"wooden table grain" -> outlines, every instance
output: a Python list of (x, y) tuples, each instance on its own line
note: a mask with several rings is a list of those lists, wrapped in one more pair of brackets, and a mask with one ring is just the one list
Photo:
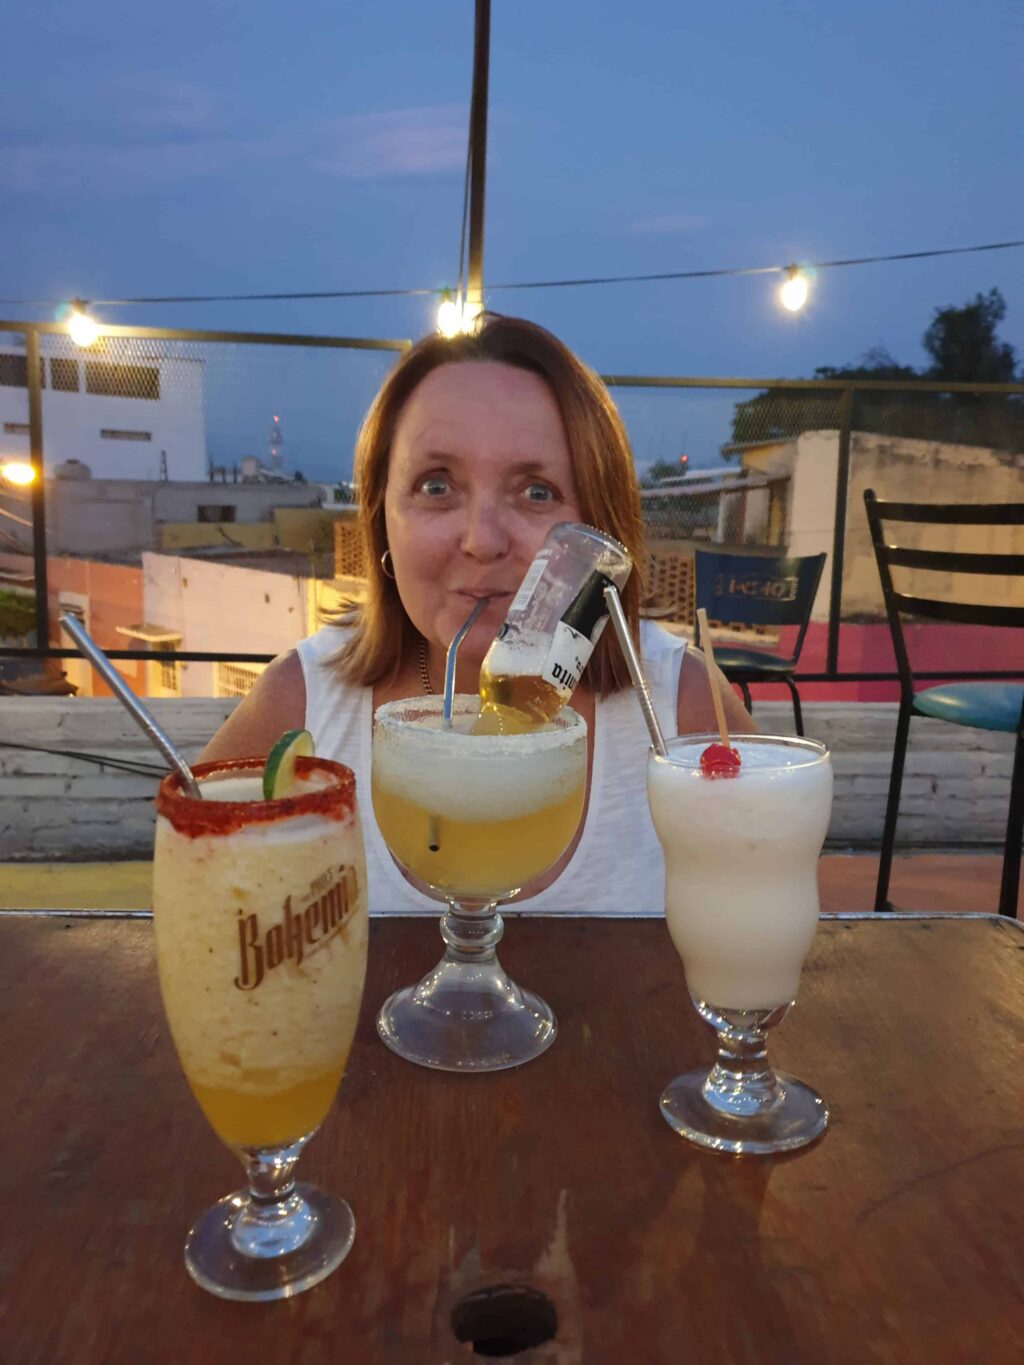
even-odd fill
[(207, 1128), (179, 1072), (161, 1010), (148, 920), (0, 916), (0, 1050), (5, 1117), (0, 1214), (0, 1358), (9, 1365), (201, 1365), (239, 1361), (427, 1365), (483, 1358), (452, 1332), (452, 1309), (470, 1293), (502, 1284), (539, 1290), (558, 1312), (555, 1338), (514, 1357), (540, 1365), (845, 1362), (1011, 1365), (1024, 1359), (1024, 1086), (1024, 932), (994, 917), (825, 920), (806, 965), (800, 1003), (772, 1039), (774, 1060), (820, 1089), (832, 1107), (832, 1128), (817, 1146), (781, 1159), (738, 1159), (698, 1151), (673, 1134), (658, 1114), (658, 1092), (673, 1075), (711, 1059), (711, 1038), (688, 1003), (680, 965), (661, 921), (511, 919), (501, 956), (516, 979), (542, 992), (558, 1012), (560, 1035), (546, 1056), (512, 1073), (468, 1077), (430, 1073), (400, 1061), (375, 1040), (373, 1013), (391, 989), (414, 979), (437, 959), (437, 926), (429, 920), (376, 920), (360, 1031), (335, 1109), (304, 1155), (299, 1173), (347, 1196), (358, 1218), (351, 1257), (324, 1284), (290, 1301), (261, 1306), (220, 1302), (191, 1284), (181, 1258), (186, 1227), (203, 1208), (239, 1183), (240, 1168)]

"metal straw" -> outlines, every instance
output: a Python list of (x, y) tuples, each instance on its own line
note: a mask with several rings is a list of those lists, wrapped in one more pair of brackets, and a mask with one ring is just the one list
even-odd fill
[[(485, 597), (478, 599), (470, 614), (453, 638), (446, 653), (445, 677), (442, 704), (442, 721), (444, 729), (451, 730), (452, 724), (455, 678), (458, 649), (474, 623), (490, 599)], [(440, 848), (440, 838), (437, 817), (431, 816), (428, 823), (428, 847), (431, 852), (438, 852)]]
[(202, 793), (190, 767), (149, 711), (145, 708), (75, 616), (66, 613), (60, 617), (60, 623), (146, 735), (177, 772), (188, 795), (194, 799), (202, 799)]
[(477, 618), (490, 600), (488, 597), (480, 597), (470, 614), (452, 640), (447, 650), (443, 699), (443, 726), (451, 730), (457, 653), (458, 649)]
[(651, 697), (650, 690), (634, 645), (622, 607), (617, 588), (612, 583), (604, 589), (604, 597), (609, 610), (609, 614), (627, 663), (632, 681), (651, 739), (652, 745), (659, 756), (667, 757), (668, 752)]

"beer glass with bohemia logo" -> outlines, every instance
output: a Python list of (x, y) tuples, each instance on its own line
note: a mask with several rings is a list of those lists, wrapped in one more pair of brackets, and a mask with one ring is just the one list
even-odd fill
[(249, 1187), (225, 1198), (199, 1218), (186, 1241), (185, 1263), (196, 1282), (219, 1297), (262, 1301), (294, 1295), (322, 1280), (343, 1260), (353, 1243), (354, 1219), (345, 1201), (293, 1179), (293, 1169), (303, 1147), (325, 1118), (344, 1071), (356, 1025), (365, 975), (367, 932), (365, 869), (353, 774), (342, 765), (315, 758), (299, 758), (292, 795), (263, 801), (261, 759), (199, 765), (195, 770), (205, 799), (190, 799), (172, 774), (159, 787), (154, 864), (154, 922), (161, 991), (175, 1047), (193, 1094), (214, 1131), (242, 1159)]

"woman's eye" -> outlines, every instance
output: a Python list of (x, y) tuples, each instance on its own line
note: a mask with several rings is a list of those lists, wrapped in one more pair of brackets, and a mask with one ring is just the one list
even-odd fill
[(525, 492), (526, 496), (529, 501), (541, 503), (553, 500), (555, 495), (553, 489), (545, 483), (534, 481), (527, 485)]
[(429, 497), (442, 497), (450, 491), (450, 484), (445, 476), (437, 475), (430, 475), (420, 481), (418, 489)]

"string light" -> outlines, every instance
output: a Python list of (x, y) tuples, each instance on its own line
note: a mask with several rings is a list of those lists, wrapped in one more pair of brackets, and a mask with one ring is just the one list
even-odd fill
[(800, 311), (806, 304), (809, 292), (809, 283), (806, 275), (796, 265), (792, 265), (787, 268), (786, 279), (779, 291), (780, 302), (784, 308), (791, 312)]
[[(118, 306), (193, 303), (234, 302), (305, 301), (350, 298), (422, 297), (437, 296), (436, 288), (407, 288), (309, 291), (213, 295), (146, 296), (95, 300), (101, 306)], [(793, 268), (786, 264), (578, 278), (550, 279), (488, 284), (488, 293), (516, 290), (559, 288), (717, 278), (750, 275), (785, 275)], [(970, 246), (914, 251), (821, 261), (798, 267), (805, 275), (819, 270), (926, 259), (1024, 248), (1024, 239)], [(0, 298), (0, 307), (55, 307), (55, 300)]]
[(84, 301), (77, 299), (73, 301), (72, 308), (67, 324), (69, 334), (73, 342), (80, 347), (87, 348), (93, 345), (100, 335), (100, 329), (98, 323), (87, 311), (87, 305)]
[(36, 474), (34, 466), (28, 462), (12, 460), (0, 463), (0, 476), (7, 482), (15, 486), (22, 487), (30, 486), (35, 480)]
[(482, 310), (481, 305), (463, 298), (461, 291), (454, 295), (449, 291), (444, 291), (437, 311), (437, 330), (445, 337), (452, 338), (461, 334), (470, 334), (475, 328), (476, 322)]

